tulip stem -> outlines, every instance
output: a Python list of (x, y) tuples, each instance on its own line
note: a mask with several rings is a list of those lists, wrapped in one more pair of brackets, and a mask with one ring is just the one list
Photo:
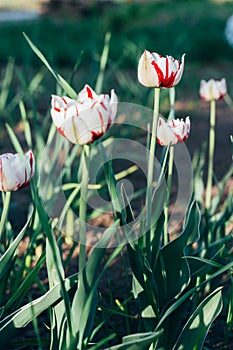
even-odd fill
[(155, 88), (154, 93), (154, 108), (152, 126), (150, 142), (149, 156), (148, 163), (148, 167), (147, 188), (146, 200), (147, 216), (147, 230), (149, 229), (151, 224), (152, 208), (152, 202), (151, 204), (152, 196), (153, 182), (154, 164), (154, 160), (156, 144), (156, 139), (157, 129), (159, 114), (159, 104), (160, 92), (160, 88)]
[(169, 206), (171, 189), (172, 181), (173, 166), (174, 152), (174, 147), (170, 147), (169, 160), (168, 168), (167, 187), (167, 193), (165, 205), (164, 210), (164, 217), (165, 215), (164, 224), (164, 245), (166, 245), (169, 241), (168, 222)]
[(6, 192), (4, 197), (3, 200), (3, 208), (1, 216), (0, 227), (0, 238), (3, 245), (6, 246), (6, 237), (4, 229), (5, 224), (7, 219), (9, 208), (11, 196), (11, 192)]
[(79, 240), (80, 244), (79, 261), (79, 272), (83, 271), (84, 268), (86, 263), (86, 222), (87, 200), (88, 189), (89, 175), (89, 146), (85, 145), (83, 149), (82, 158), (82, 174), (80, 192), (80, 197), (79, 218)]
[(209, 148), (208, 169), (207, 183), (206, 192), (206, 201), (205, 203), (207, 212), (209, 213), (211, 205), (212, 182), (213, 174), (214, 151), (215, 145), (215, 130), (216, 110), (216, 101), (211, 99), (210, 104), (210, 120), (209, 141)]

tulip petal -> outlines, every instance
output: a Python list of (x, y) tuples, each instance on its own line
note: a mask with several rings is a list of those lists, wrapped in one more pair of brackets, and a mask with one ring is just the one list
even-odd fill
[(145, 50), (141, 57), (140, 56), (138, 67), (138, 79), (141, 84), (148, 87), (159, 87), (159, 80), (157, 72), (155, 72), (155, 68), (154, 67), (151, 63), (152, 60), (153, 62), (153, 57), (151, 57), (151, 53), (149, 51)]
[(35, 163), (33, 154), (31, 150), (30, 150), (25, 154), (25, 158), (18, 154), (7, 153), (0, 156), (0, 191), (15, 191), (21, 188), (28, 186), (34, 173)]
[(182, 62), (175, 60), (172, 56), (168, 56), (164, 57), (154, 52), (150, 52), (145, 50), (139, 60), (138, 69), (138, 79), (141, 84), (148, 87), (159, 87), (170, 88), (178, 84), (182, 76), (184, 68), (184, 54), (182, 57)]
[(166, 122), (161, 118), (159, 118), (157, 133), (157, 140), (159, 144), (163, 146), (167, 146), (171, 143), (173, 145), (177, 143), (177, 138), (172, 130)]
[(109, 95), (104, 94), (98, 95), (86, 84), (83, 89), (78, 95), (78, 100), (73, 100), (66, 97), (59, 97), (52, 94), (52, 100), (51, 117), (59, 133), (73, 143), (78, 143), (81, 145), (90, 143), (104, 134), (112, 123), (115, 118), (117, 110), (117, 98), (114, 90), (111, 90), (111, 100)]
[(206, 101), (217, 100), (218, 100), (224, 97), (227, 93), (227, 90), (226, 81), (224, 78), (219, 81), (218, 80), (210, 79), (209, 81), (201, 80), (200, 85), (199, 93), (202, 99)]
[(177, 118), (172, 120), (167, 123), (160, 117), (159, 119), (157, 131), (157, 141), (160, 145), (164, 146), (168, 146), (169, 144), (174, 145), (178, 143), (186, 141), (189, 135), (190, 129), (190, 120), (187, 116), (184, 122), (182, 118), (181, 120)]

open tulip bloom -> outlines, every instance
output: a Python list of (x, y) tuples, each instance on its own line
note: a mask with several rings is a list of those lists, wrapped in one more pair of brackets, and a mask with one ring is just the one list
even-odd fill
[(223, 79), (219, 80), (210, 79), (209, 81), (201, 80), (200, 87), (200, 95), (203, 100), (208, 101), (214, 100), (218, 100), (224, 97), (227, 93), (226, 81), (223, 77)]
[(97, 95), (87, 84), (84, 88), (78, 95), (77, 101), (65, 96), (61, 97), (52, 94), (52, 102), (51, 115), (58, 132), (71, 142), (75, 144), (77, 143), (83, 145), (91, 143), (105, 134), (108, 129), (115, 119), (117, 108), (117, 97), (113, 89), (111, 91), (111, 98), (106, 94)]
[(15, 191), (28, 186), (34, 173), (35, 163), (33, 154), (31, 150), (24, 154), (25, 159), (24, 160), (20, 154), (16, 154), (6, 153), (0, 156), (0, 190), (4, 192)]
[(154, 52), (150, 52), (145, 50), (139, 60), (138, 69), (138, 79), (141, 84), (147, 87), (157, 87), (170, 88), (178, 84), (182, 76), (184, 68), (184, 53), (181, 61), (175, 59), (171, 56), (164, 57)]
[(157, 141), (160, 145), (164, 146), (168, 146), (169, 144), (174, 145), (181, 142), (185, 142), (187, 139), (189, 135), (190, 131), (190, 121), (189, 117), (186, 117), (185, 121), (182, 119), (173, 119), (169, 122), (165, 122), (163, 118), (160, 117), (158, 122), (157, 135)]

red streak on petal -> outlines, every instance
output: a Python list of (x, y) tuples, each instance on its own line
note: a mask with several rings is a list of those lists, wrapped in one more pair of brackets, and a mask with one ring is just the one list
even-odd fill
[(161, 69), (159, 67), (157, 63), (153, 60), (151, 63), (154, 67), (156, 71), (158, 78), (158, 85), (161, 86), (162, 86), (161, 84), (164, 79), (163, 73)]
[(57, 131), (64, 137), (67, 139), (62, 128), (57, 127)]
[(66, 104), (67, 104), (67, 102), (64, 97), (62, 97), (62, 101)]
[(91, 108), (92, 110), (97, 103), (97, 101), (95, 101), (91, 106)]
[(54, 110), (57, 112), (60, 112), (61, 111), (60, 108), (58, 108), (54, 106)]
[(167, 56), (166, 58), (166, 77), (168, 77), (169, 69), (169, 61)]
[[(25, 172), (24, 170), (25, 174), (24, 175), (25, 181), (24, 179), (24, 184), (28, 181), (27, 176), (27, 172), (25, 168)], [(23, 185), (23, 184), (22, 183), (22, 185)]]
[(107, 108), (103, 102), (100, 102), (100, 104), (103, 108), (104, 109), (107, 111)]
[(159, 138), (158, 137), (156, 138), (158, 143), (159, 144), (162, 146), (163, 146), (163, 144)]
[(175, 133), (174, 134), (178, 141), (177, 142), (177, 143), (181, 143), (181, 142), (185, 141), (184, 138), (183, 138), (179, 135)]
[(97, 139), (98, 139), (102, 136), (103, 136), (104, 133), (102, 132), (98, 132), (100, 133), (92, 131), (91, 130), (92, 137), (91, 141), (89, 143), (93, 142)]
[(173, 86), (174, 84), (175, 78), (177, 74), (177, 72), (172, 72), (170, 76), (166, 77), (163, 82), (162, 82), (160, 86), (163, 87), (169, 88)]
[(34, 161), (32, 152), (30, 152), (30, 160), (29, 158), (30, 168), (31, 172), (30, 173), (31, 177), (33, 174), (33, 165)]
[(88, 98), (94, 99), (93, 98), (93, 97), (91, 89), (87, 86), (86, 85), (87, 95), (88, 93)]
[(20, 182), (16, 187), (16, 190), (22, 189), (26, 187), (30, 184), (31, 180), (29, 179), (26, 181), (21, 185), (20, 186)]
[(158, 78), (158, 82), (160, 87), (164, 87), (169, 88), (173, 86), (174, 85), (174, 81), (177, 74), (178, 70), (176, 72), (172, 72), (169, 76), (168, 73), (169, 64), (169, 60), (170, 59), (166, 58), (166, 73), (165, 77), (162, 71), (158, 65), (155, 61), (152, 61), (151, 63), (154, 67), (156, 71)]

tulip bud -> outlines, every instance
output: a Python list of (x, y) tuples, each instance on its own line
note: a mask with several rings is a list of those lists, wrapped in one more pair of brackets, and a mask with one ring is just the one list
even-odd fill
[(71, 142), (75, 144), (77, 143), (81, 145), (88, 144), (104, 135), (114, 120), (117, 112), (117, 97), (113, 89), (111, 92), (111, 98), (105, 94), (98, 95), (86, 84), (84, 88), (78, 95), (77, 101), (66, 97), (60, 97), (52, 94), (52, 102), (51, 115), (58, 132)]
[(218, 81), (213, 79), (210, 79), (208, 82), (204, 80), (201, 80), (199, 93), (200, 93), (201, 98), (206, 101), (217, 100), (218, 100), (224, 97), (227, 93), (226, 81), (224, 78)]
[(34, 174), (35, 162), (33, 154), (30, 149), (24, 156), (24, 160), (20, 154), (15, 154), (7, 153), (0, 156), (0, 190), (5, 192), (10, 191), (15, 191), (21, 188), (27, 187), (30, 184), (31, 178)]
[(138, 69), (138, 79), (141, 84), (147, 87), (157, 87), (170, 88), (178, 84), (182, 76), (184, 68), (184, 55), (183, 53), (181, 64), (179, 60), (175, 60), (172, 56), (168, 56), (164, 57), (156, 53), (145, 50), (139, 60)]
[(158, 122), (157, 135), (157, 141), (160, 145), (164, 146), (168, 146), (169, 144), (174, 145), (178, 143), (186, 141), (189, 135), (190, 129), (190, 121), (189, 117), (186, 117), (185, 121), (182, 119), (173, 119), (170, 121), (166, 123), (163, 118), (160, 117)]

